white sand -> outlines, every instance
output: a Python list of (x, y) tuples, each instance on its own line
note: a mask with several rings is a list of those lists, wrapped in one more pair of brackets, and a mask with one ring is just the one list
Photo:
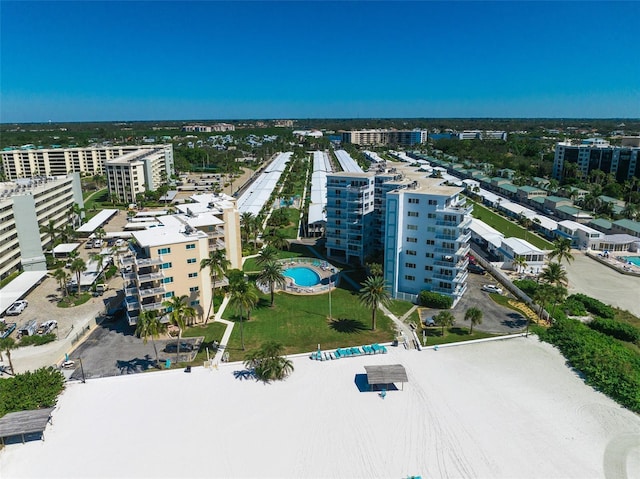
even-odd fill
[[(13, 445), (0, 452), (0, 474), (1, 478), (178, 477), (242, 477), (313, 478), (378, 477), (401, 478), (413, 474), (428, 478), (450, 477), (523, 478), (625, 478), (640, 477), (640, 418), (584, 384), (569, 368), (556, 350), (532, 337), (417, 352), (391, 348), (389, 354), (324, 362), (295, 357), (295, 372), (288, 380), (269, 385), (233, 378), (239, 364), (226, 364), (215, 372), (196, 367), (191, 374), (173, 371), (91, 380), (85, 384), (71, 384), (61, 397), (44, 441)], [(383, 400), (376, 393), (358, 392), (354, 375), (365, 373), (363, 365), (403, 363), (410, 378), (403, 391), (390, 391)]]

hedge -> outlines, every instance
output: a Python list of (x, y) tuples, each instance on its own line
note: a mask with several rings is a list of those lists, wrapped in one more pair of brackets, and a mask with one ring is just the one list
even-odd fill
[(613, 319), (615, 316), (615, 310), (610, 306), (596, 299), (590, 297), (583, 294), (574, 294), (568, 297), (567, 300), (576, 300), (582, 303), (588, 312), (589, 312), (596, 316), (604, 318)]
[(640, 329), (635, 327), (632, 325), (611, 319), (603, 318), (597, 318), (587, 324), (590, 328), (620, 340), (632, 343), (640, 344)]
[(576, 320), (564, 318), (557, 318), (553, 326), (539, 335), (541, 339), (557, 346), (570, 364), (584, 375), (586, 383), (606, 394), (622, 405), (636, 412), (640, 412), (640, 354), (633, 351), (611, 337), (594, 330)]
[(522, 280), (513, 280), (513, 284), (527, 295), (532, 298), (540, 285), (535, 281), (528, 279)]
[(12, 412), (35, 409), (54, 406), (60, 393), (64, 387), (64, 377), (61, 372), (52, 367), (38, 369), (33, 372), (27, 372), (22, 374), (18, 374), (13, 377), (4, 379), (0, 379), (0, 417)]
[(419, 295), (419, 302), (421, 306), (439, 309), (450, 309), (453, 304), (453, 300), (451, 297), (441, 294), (424, 290)]
[(22, 337), (19, 343), (19, 346), (24, 346), (35, 345), (37, 346), (49, 343), (55, 341), (56, 335), (52, 333), (49, 333), (44, 335), (34, 335), (26, 336)]

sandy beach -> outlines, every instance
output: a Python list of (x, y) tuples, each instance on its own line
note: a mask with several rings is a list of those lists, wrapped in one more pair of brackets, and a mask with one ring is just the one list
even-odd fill
[[(229, 477), (318, 478), (370, 477), (401, 478), (416, 474), (426, 478), (640, 478), (640, 418), (584, 384), (554, 348), (531, 337), (419, 351), (390, 348), (388, 354), (319, 362), (303, 357), (294, 358), (295, 372), (286, 381), (266, 384), (236, 377), (241, 364), (223, 364), (216, 370), (194, 368), (192, 373), (170, 371), (100, 379), (69, 385), (61, 397), (43, 441), (12, 445), (0, 452), (0, 478), (64, 478)], [(404, 364), (409, 380), (403, 390), (389, 391), (384, 400), (375, 392), (361, 392), (355, 376), (365, 374), (364, 365)]]

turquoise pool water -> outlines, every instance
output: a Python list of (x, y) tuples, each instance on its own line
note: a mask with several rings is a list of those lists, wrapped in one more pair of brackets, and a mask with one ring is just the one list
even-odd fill
[(634, 264), (635, 265), (640, 267), (640, 257), (634, 256), (630, 257), (624, 257), (625, 260)]
[(320, 283), (321, 280), (319, 275), (315, 271), (311, 269), (306, 267), (301, 266), (297, 267), (288, 268), (283, 270), (283, 275), (288, 277), (292, 279), (299, 286), (303, 286), (305, 287), (314, 286)]

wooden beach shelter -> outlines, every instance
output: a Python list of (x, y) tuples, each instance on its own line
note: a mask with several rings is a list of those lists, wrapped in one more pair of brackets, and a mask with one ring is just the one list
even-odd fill
[(25, 441), (25, 437), (37, 435), (44, 441), (44, 431), (47, 424), (51, 422), (51, 414), (54, 408), (45, 408), (41, 409), (15, 412), (6, 415), (0, 419), (0, 444), (5, 445), (8, 439), (14, 437), (21, 437), (23, 444)]
[(400, 364), (396, 364), (392, 365), (364, 366), (367, 376), (367, 380), (371, 390), (376, 386), (384, 387), (390, 384), (399, 383), (403, 384), (401, 387), (403, 391), (404, 383), (409, 381), (408, 380), (405, 368)]

